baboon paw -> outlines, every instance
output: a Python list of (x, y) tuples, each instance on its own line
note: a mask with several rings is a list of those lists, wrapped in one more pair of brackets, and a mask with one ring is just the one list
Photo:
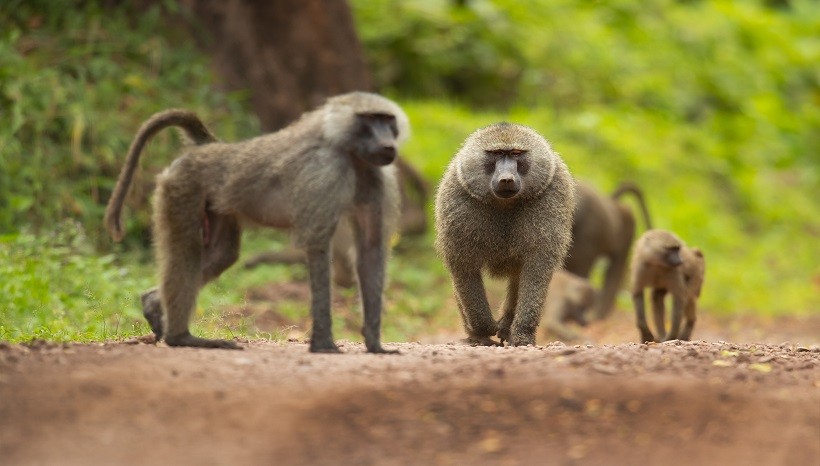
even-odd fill
[(167, 345), (173, 347), (194, 347), (212, 349), (223, 349), (240, 350), (244, 349), (232, 341), (217, 339), (207, 339), (193, 336), (189, 333), (184, 334), (172, 337), (166, 337), (165, 340)]
[(645, 332), (641, 332), (641, 339), (640, 343), (652, 343), (656, 342), (654, 336), (650, 333)]
[(506, 341), (509, 341), (510, 337), (510, 332), (509, 328), (503, 328), (499, 329), (496, 335), (500, 339), (502, 344)]
[(379, 354), (400, 354), (399, 350), (393, 349), (386, 349), (384, 348), (380, 345), (373, 347), (368, 347), (367, 351), (368, 353)]
[(341, 351), (332, 340), (326, 341), (317, 341), (311, 340), (310, 347), (309, 351), (313, 353), (325, 353), (334, 354), (341, 353)]
[(509, 342), (510, 346), (524, 346), (531, 345), (535, 346), (535, 337), (528, 335), (516, 335), (511, 338)]
[(472, 336), (462, 340), (462, 342), (471, 346), (503, 346), (503, 342), (499, 342), (494, 340), (490, 337), (474, 337)]

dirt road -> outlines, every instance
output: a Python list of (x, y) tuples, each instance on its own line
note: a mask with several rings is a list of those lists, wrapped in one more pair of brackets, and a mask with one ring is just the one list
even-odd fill
[(368, 355), (360, 343), (344, 343), (342, 355), (312, 355), (304, 343), (251, 341), (243, 351), (176, 349), (161, 345), (114, 343), (94, 345), (0, 345), (0, 464), (20, 465), (173, 464), (347, 465), (574, 464), (820, 465), (820, 351), (816, 346), (678, 342), (660, 344), (568, 345), (557, 343), (525, 348), (477, 348), (448, 344), (390, 343), (401, 355)]

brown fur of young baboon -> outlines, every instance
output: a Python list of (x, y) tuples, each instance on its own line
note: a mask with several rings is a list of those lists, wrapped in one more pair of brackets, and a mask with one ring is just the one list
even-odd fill
[[(514, 346), (535, 344), (535, 334), (541, 318), (548, 287), (554, 271), (560, 267), (570, 243), (572, 215), (574, 204), (574, 182), (564, 162), (543, 137), (529, 127), (508, 123), (499, 123), (477, 130), (468, 137), (450, 163), (437, 190), (435, 205), (436, 231), (435, 245), (452, 277), (456, 300), (470, 344), (497, 345), (494, 335)], [(490, 310), (483, 282), (482, 271), (508, 279), (507, 291), (499, 322), (495, 321)]]
[(626, 193), (634, 196), (640, 208), (647, 229), (651, 229), (651, 222), (642, 191), (634, 183), (624, 182), (608, 197), (600, 194), (588, 184), (579, 181), (577, 191), (577, 201), (572, 230), (573, 240), (564, 264), (566, 270), (585, 278), (589, 278), (592, 268), (599, 259), (607, 259), (607, 264), (600, 292), (597, 297), (594, 314), (597, 319), (604, 319), (612, 313), (617, 294), (623, 283), (627, 270), (629, 253), (634, 239), (636, 224), (634, 216), (630, 208), (618, 200)]
[(581, 335), (567, 324), (573, 322), (581, 326), (587, 326), (586, 312), (593, 307), (596, 297), (596, 291), (587, 279), (563, 270), (556, 270), (549, 286), (545, 304), (543, 322), (547, 332), (565, 341), (573, 341), (581, 339)]
[(106, 212), (106, 224), (114, 239), (121, 239), (120, 211), (144, 144), (161, 129), (178, 125), (195, 144), (186, 146), (179, 157), (158, 176), (153, 209), (155, 249), (159, 268), (159, 286), (143, 295), (144, 312), (158, 338), (173, 346), (236, 348), (234, 342), (198, 338), (189, 333), (189, 321), (201, 286), (214, 279), (238, 259), (242, 222), (291, 230), (298, 245), (306, 250), (311, 290), (311, 312), (313, 323), (310, 351), (318, 352), (339, 352), (332, 338), (330, 311), (330, 262), (331, 240), (340, 222), (349, 222), (356, 251), (356, 266), (364, 314), (363, 334), (368, 352), (386, 352), (379, 339), (388, 240), (395, 229), (399, 210), (399, 195), (393, 165), (398, 145), (407, 135), (408, 119), (398, 105), (380, 95), (356, 92), (333, 97), (283, 130), (235, 143), (219, 143), (193, 113), (175, 109), (158, 113), (144, 123), (135, 138)]
[[(656, 229), (645, 232), (636, 242), (632, 263), (632, 281), (631, 290), (636, 316), (636, 323), (640, 333), (641, 342), (662, 341), (677, 339), (690, 340), (695, 323), (697, 300), (700, 296), (705, 274), (705, 261), (703, 253), (697, 248), (688, 247), (682, 240), (669, 231)], [(646, 318), (644, 304), (644, 288), (650, 288), (654, 323), (657, 337), (650, 331)], [(664, 299), (668, 292), (672, 297), (672, 312), (670, 329), (666, 331)], [(685, 326), (681, 330), (681, 323), (685, 318)]]

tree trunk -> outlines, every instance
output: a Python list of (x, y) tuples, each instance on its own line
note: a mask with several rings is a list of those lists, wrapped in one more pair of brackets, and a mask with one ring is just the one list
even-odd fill
[(278, 130), (300, 116), (304, 111), (320, 105), (328, 96), (356, 90), (372, 91), (372, 82), (362, 46), (356, 34), (351, 10), (345, 0), (183, 0), (184, 4), (194, 13), (202, 28), (197, 34), (198, 39), (213, 57), (215, 67), (224, 80), (227, 90), (249, 89), (253, 109), (260, 119), (264, 131)]

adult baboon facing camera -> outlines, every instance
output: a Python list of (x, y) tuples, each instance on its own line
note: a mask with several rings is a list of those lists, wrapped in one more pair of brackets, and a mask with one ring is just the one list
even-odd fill
[[(491, 337), (495, 335), (514, 346), (535, 344), (535, 335), (541, 316), (548, 286), (555, 270), (560, 267), (570, 243), (572, 215), (574, 204), (574, 182), (564, 162), (543, 137), (527, 126), (507, 123), (499, 123), (477, 130), (468, 137), (447, 168), (436, 194), (435, 209), (437, 235), (435, 245), (452, 277), (456, 299), (470, 343), (481, 345), (498, 345)], [(496, 323), (490, 310), (482, 278), (483, 269), (495, 276), (508, 278), (508, 286), (500, 320)]]
[(617, 295), (626, 274), (629, 254), (635, 232), (635, 219), (630, 208), (619, 201), (620, 197), (627, 193), (633, 195), (638, 202), (647, 229), (651, 229), (651, 222), (642, 192), (635, 184), (624, 182), (608, 197), (600, 194), (588, 184), (579, 181), (577, 188), (576, 208), (573, 216), (572, 243), (563, 265), (566, 270), (584, 278), (589, 278), (592, 268), (599, 259), (604, 258), (608, 261), (600, 292), (597, 297), (594, 314), (596, 318), (603, 319), (611, 314)]
[(156, 335), (171, 346), (192, 346), (214, 348), (238, 348), (234, 342), (195, 337), (189, 333), (189, 322), (200, 288), (234, 263), (238, 258), (242, 221), (292, 230), (298, 244), (306, 250), (310, 281), (313, 325), (310, 346), (312, 352), (340, 352), (332, 337), (330, 311), (330, 262), (331, 240), (341, 219), (352, 226), (357, 255), (356, 264), (364, 313), (363, 333), (368, 352), (387, 352), (379, 343), (387, 241), (397, 222), (399, 195), (392, 163), (396, 157), (397, 146), (408, 134), (408, 120), (398, 105), (376, 94), (356, 92), (330, 98), (322, 107), (302, 115), (300, 119), (282, 130), (236, 143), (219, 143), (194, 114), (183, 110), (170, 110), (153, 115), (138, 131), (107, 208), (105, 223), (115, 241), (123, 236), (119, 215), (145, 143), (160, 130), (177, 125), (193, 143), (158, 177), (153, 216), (156, 255), (159, 265), (159, 287), (143, 295), (144, 312)]
[[(702, 252), (697, 248), (689, 248), (675, 235), (668, 231), (656, 229), (645, 232), (636, 243), (632, 264), (632, 283), (631, 288), (636, 317), (636, 323), (640, 333), (641, 342), (663, 341), (676, 339), (689, 340), (696, 320), (696, 305), (703, 285), (705, 270), (705, 260)], [(652, 289), (652, 302), (653, 316), (657, 338), (652, 334), (647, 324), (644, 306), (644, 290), (647, 286)], [(666, 332), (664, 298), (667, 293), (672, 294), (673, 304), (670, 329)], [(681, 330), (681, 321), (685, 317), (685, 327)]]

